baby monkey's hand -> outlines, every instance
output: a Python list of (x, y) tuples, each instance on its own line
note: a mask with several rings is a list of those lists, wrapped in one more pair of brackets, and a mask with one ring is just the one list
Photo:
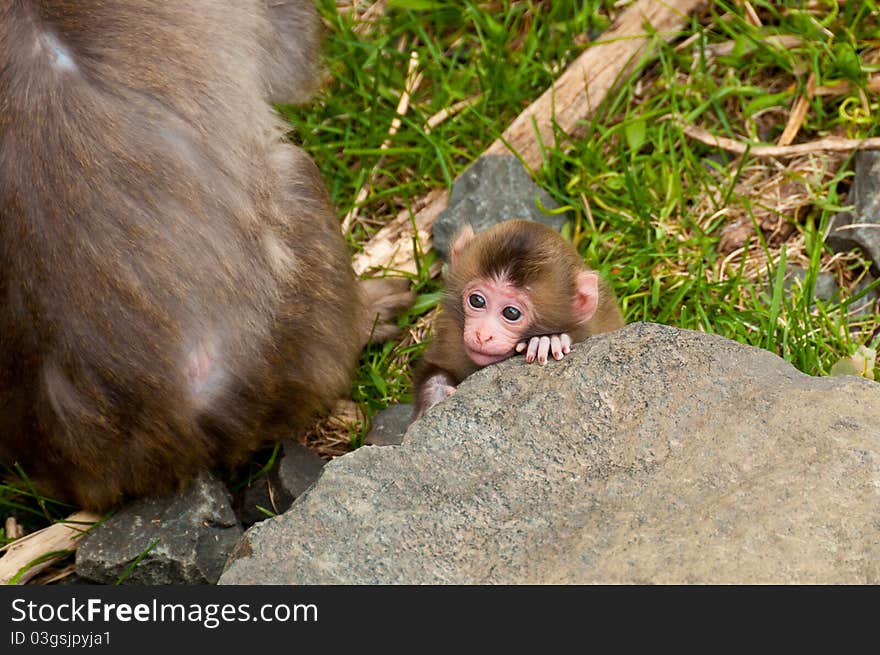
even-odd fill
[(532, 363), (536, 360), (541, 364), (545, 364), (548, 358), (548, 354), (552, 353), (553, 359), (560, 360), (571, 351), (571, 337), (567, 334), (563, 333), (558, 335), (549, 335), (532, 337), (528, 342), (523, 341), (517, 344), (516, 349), (517, 354), (525, 351), (525, 358), (527, 363)]

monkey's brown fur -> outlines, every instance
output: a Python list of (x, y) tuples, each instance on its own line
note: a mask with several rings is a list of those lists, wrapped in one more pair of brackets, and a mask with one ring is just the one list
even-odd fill
[(303, 101), (315, 86), (320, 21), (310, 2), (208, 2), (192, 0), (6, 1), (0, 5), (0, 461), (8, 466), (17, 461), (40, 490), (88, 508), (103, 508), (128, 495), (152, 494), (172, 489), (202, 468), (237, 462), (267, 439), (288, 436), (348, 391), (352, 372), (369, 327), (364, 299), (350, 266), (349, 253), (316, 166), (301, 150), (283, 141), (284, 127), (265, 100)]
[(462, 303), (462, 291), (468, 283), (478, 278), (505, 277), (521, 289), (527, 289), (534, 302), (537, 316), (523, 335), (523, 341), (533, 336), (568, 333), (575, 344), (593, 335), (615, 330), (623, 326), (623, 318), (613, 293), (605, 281), (599, 279), (599, 305), (592, 319), (580, 325), (574, 323), (572, 311), (576, 276), (587, 268), (576, 249), (551, 228), (535, 222), (522, 220), (508, 220), (475, 235), (455, 257), (446, 277), (447, 287), (440, 312), (434, 326), (434, 337), (424, 354), (415, 374), (415, 386), (417, 391), (427, 378), (440, 372), (448, 374), (451, 383), (456, 385), (481, 367), (468, 358), (463, 345), (464, 313)]

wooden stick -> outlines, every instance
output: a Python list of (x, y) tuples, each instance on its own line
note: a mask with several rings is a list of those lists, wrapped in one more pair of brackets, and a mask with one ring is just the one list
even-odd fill
[(623, 13), (614, 27), (576, 59), (550, 88), (515, 119), (501, 137), (488, 148), (485, 154), (516, 154), (528, 167), (537, 168), (542, 162), (542, 147), (556, 148), (554, 124), (565, 133), (572, 134), (579, 123), (592, 114), (616, 84), (633, 69), (652, 41), (643, 26), (646, 22), (663, 38), (672, 39), (681, 28), (687, 15), (704, 4), (703, 0), (674, 0), (667, 2), (652, 0), (641, 0)]
[[(778, 49), (791, 49), (799, 47), (804, 43), (800, 36), (788, 35), (770, 35), (763, 39), (764, 45), (771, 45)], [(706, 44), (703, 49), (707, 57), (713, 57), (728, 56), (732, 54), (737, 45), (736, 41), (731, 40), (713, 44)], [(701, 38), (701, 34), (698, 33), (693, 35), (676, 46), (675, 50), (678, 52), (685, 50)]]
[[(646, 23), (665, 39), (672, 39), (683, 26), (688, 15), (703, 6), (706, 0), (640, 0), (622, 13), (617, 24), (598, 41), (586, 50), (569, 66), (556, 83), (517, 117), (498, 139), (483, 154), (516, 154), (530, 169), (539, 167), (542, 160), (542, 147), (556, 147), (554, 124), (567, 134), (573, 134), (581, 121), (590, 116), (611, 90), (634, 67), (654, 38), (642, 27)], [(414, 204), (422, 208), (413, 213), (408, 208), (377, 232), (360, 253), (353, 256), (353, 267), (358, 274), (379, 270), (416, 271), (413, 243), (416, 239), (424, 253), (432, 246), (431, 232), (434, 221), (447, 204), (446, 190), (434, 190)]]
[(77, 542), (100, 517), (90, 512), (80, 511), (71, 515), (66, 519), (41, 530), (27, 535), (3, 547), (0, 552), (6, 551), (0, 561), (0, 584), (23, 584), (58, 559), (76, 548)]
[[(852, 87), (848, 79), (831, 85), (816, 87), (815, 92), (815, 96), (835, 96), (846, 95), (851, 92)], [(880, 94), (880, 75), (876, 74), (869, 77), (866, 87), (868, 92), (875, 94)]]
[(751, 156), (762, 158), (789, 158), (799, 156), (813, 152), (844, 152), (854, 150), (880, 150), (880, 137), (859, 140), (836, 137), (828, 137), (811, 142), (781, 147), (775, 146), (753, 145), (749, 148), (747, 144), (728, 138), (715, 136), (701, 128), (684, 124), (681, 128), (686, 135), (707, 145), (713, 146), (740, 155), (744, 154), (747, 150)]
[(354, 256), (352, 262), (355, 272), (360, 275), (370, 272), (400, 271), (410, 273), (417, 273), (414, 251), (415, 239), (421, 252), (427, 252), (432, 246), (432, 227), (438, 215), (446, 206), (446, 189), (435, 189), (417, 201), (411, 209), (404, 210), (395, 218), (378, 231), (365, 245), (362, 251)]

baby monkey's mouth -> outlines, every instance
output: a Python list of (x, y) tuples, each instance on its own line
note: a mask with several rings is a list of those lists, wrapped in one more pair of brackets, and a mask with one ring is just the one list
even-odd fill
[(466, 345), (465, 348), (466, 353), (473, 362), (479, 366), (486, 366), (501, 361), (510, 357), (514, 354), (514, 350), (512, 348), (501, 353), (495, 353), (478, 350)]

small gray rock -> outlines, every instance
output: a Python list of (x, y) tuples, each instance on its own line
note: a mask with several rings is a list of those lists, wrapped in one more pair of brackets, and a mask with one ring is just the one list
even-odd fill
[(94, 585), (94, 582), (82, 576), (75, 572), (55, 582), (51, 583), (52, 585), (65, 587), (68, 586), (77, 586)]
[(288, 439), (283, 442), (283, 456), (279, 469), (279, 478), (283, 487), (293, 498), (297, 498), (311, 486), (320, 476), (326, 462), (318, 454), (293, 440)]
[(433, 246), (439, 257), (446, 261), (453, 237), (464, 224), (471, 224), (475, 232), (480, 232), (497, 223), (512, 219), (525, 219), (540, 222), (560, 230), (568, 218), (566, 214), (545, 214), (538, 207), (535, 198), (539, 198), (542, 206), (549, 210), (560, 207), (546, 192), (535, 184), (520, 161), (514, 156), (487, 156), (483, 155), (454, 182), (447, 207), (438, 217), (433, 228)]
[[(821, 300), (830, 301), (839, 299), (840, 295), (840, 288), (835, 275), (828, 273), (819, 273), (816, 278), (814, 290), (814, 297)], [(806, 275), (806, 271), (802, 271), (799, 277), (803, 280)]]
[[(863, 296), (852, 302), (849, 308), (849, 315), (855, 317), (880, 312), (880, 288), (875, 287)], [(856, 286), (851, 295), (854, 296), (861, 292), (876, 280), (871, 276), (867, 274)]]
[(365, 445), (374, 445), (378, 446), (395, 445), (402, 443), (404, 435), (412, 421), (414, 410), (414, 405), (410, 403), (404, 403), (390, 406), (373, 416), (371, 428), (364, 441)]
[[(839, 303), (842, 295), (842, 290), (835, 275), (828, 273), (819, 273), (816, 278), (813, 297), (828, 302)], [(874, 313), (876, 304), (880, 298), (880, 294), (875, 287), (857, 300), (851, 302), (848, 308), (849, 316), (856, 317)], [(785, 291), (790, 293), (798, 281), (802, 285), (808, 271), (798, 266), (790, 265), (786, 271), (783, 283)], [(848, 297), (856, 296), (873, 282), (874, 278), (867, 273), (856, 287), (849, 292)], [(765, 287), (765, 292), (768, 299), (773, 296), (773, 282), (768, 282)]]
[[(829, 273), (819, 273), (816, 277), (813, 297), (825, 301), (834, 301), (839, 300), (841, 290), (839, 285), (835, 276)], [(807, 271), (799, 266), (787, 265), (783, 281), (783, 287), (786, 292), (790, 292), (795, 288), (796, 284), (803, 284)], [(768, 297), (772, 297), (774, 280), (769, 280), (765, 287), (765, 292)]]
[[(123, 574), (125, 584), (212, 584), (216, 582), (230, 553), (243, 532), (231, 508), (229, 494), (222, 482), (204, 473), (182, 492), (155, 498), (139, 500), (125, 507), (90, 532), (83, 540), (77, 551), (76, 566), (79, 575), (96, 582), (114, 584)], [(127, 574), (127, 569), (143, 554), (143, 559)]]
[(282, 444), (281, 454), (273, 467), (236, 494), (234, 506), (239, 519), (244, 526), (248, 527), (269, 517), (263, 509), (275, 514), (280, 514), (287, 510), (295, 498), (302, 493), (319, 477), (325, 461), (313, 451), (292, 440), (284, 440)]
[[(848, 203), (854, 205), (852, 212), (840, 212), (834, 219), (826, 242), (831, 249), (837, 251), (849, 251), (858, 246), (873, 263), (872, 270), (876, 273), (880, 272), (880, 152), (868, 151), (859, 151), (855, 157), (855, 177)], [(863, 227), (850, 227), (860, 223)]]
[(287, 510), (295, 499), (286, 489), (280, 480), (279, 471), (280, 466), (276, 463), (274, 467), (236, 493), (234, 507), (237, 517), (243, 526), (248, 527), (269, 517), (261, 508), (265, 509), (275, 514), (280, 514)]

